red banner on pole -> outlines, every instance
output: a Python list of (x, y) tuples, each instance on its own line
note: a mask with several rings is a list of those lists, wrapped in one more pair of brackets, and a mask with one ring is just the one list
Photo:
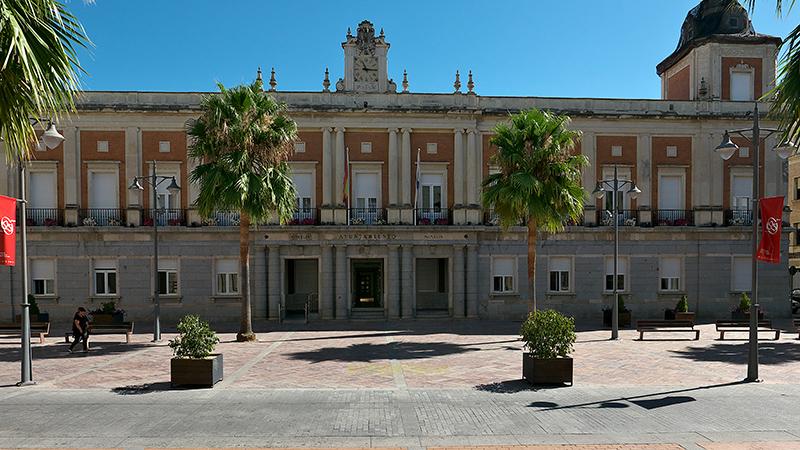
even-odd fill
[(14, 266), (16, 258), (16, 213), (17, 199), (0, 195), (0, 227), (2, 231), (2, 239), (0, 239), (0, 265), (9, 266)]
[(784, 202), (784, 196), (776, 197), (764, 198), (759, 201), (761, 216), (761, 222), (762, 234), (757, 256), (757, 260), (773, 263), (780, 263), (780, 251), (782, 228), (782, 218)]

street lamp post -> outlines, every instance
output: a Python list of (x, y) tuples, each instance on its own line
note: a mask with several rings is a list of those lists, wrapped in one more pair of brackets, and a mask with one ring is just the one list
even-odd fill
[[(716, 149), (724, 161), (730, 159), (739, 147), (731, 141), (729, 133), (734, 133), (749, 141), (753, 148), (753, 175), (751, 220), (752, 224), (752, 257), (751, 278), (752, 300), (750, 311), (749, 344), (747, 376), (744, 381), (752, 382), (759, 381), (758, 354), (758, 264), (757, 258), (758, 246), (758, 206), (761, 195), (760, 182), (760, 141), (764, 132), (763, 139), (780, 131), (772, 128), (761, 128), (759, 121), (758, 103), (756, 101), (753, 112), (753, 127), (734, 130), (726, 130), (721, 143)], [(787, 159), (797, 147), (791, 142), (783, 142), (773, 149), (781, 159)], [(744, 133), (751, 133), (751, 137), (747, 137)]]
[[(20, 230), (21, 252), (21, 274), (23, 286), (22, 293), (23, 297), (21, 315), (21, 345), (22, 349), (21, 372), (21, 378), (17, 385), (22, 386), (35, 384), (32, 375), (32, 362), (30, 322), (30, 305), (28, 301), (29, 288), (27, 250), (27, 208), (25, 174), (25, 162), (21, 155), (17, 160), (18, 172), (18, 185), (19, 189), (17, 226)], [(52, 121), (48, 121), (48, 126), (36, 145), (39, 150), (54, 149), (64, 141), (64, 137), (58, 132)], [(32, 126), (42, 122), (42, 119), (30, 118)]]
[(153, 168), (152, 175), (148, 176), (135, 176), (133, 182), (128, 189), (141, 191), (145, 190), (141, 183), (144, 182), (150, 186), (152, 191), (152, 202), (151, 206), (153, 211), (153, 236), (154, 248), (153, 281), (154, 289), (153, 293), (154, 303), (154, 321), (153, 342), (161, 342), (160, 311), (159, 275), (158, 262), (158, 218), (157, 191), (158, 186), (169, 179), (170, 183), (167, 189), (170, 194), (176, 195), (180, 190), (174, 176), (158, 176), (156, 161), (152, 162)]
[(602, 199), (606, 191), (612, 192), (612, 203), (614, 236), (613, 276), (612, 274), (613, 286), (612, 325), (612, 332), (611, 339), (615, 340), (619, 338), (618, 307), (619, 297), (618, 274), (619, 234), (619, 207), (617, 195), (624, 187), (628, 186), (628, 194), (635, 200), (642, 191), (630, 180), (619, 180), (617, 166), (614, 164), (614, 174), (613, 179), (599, 181), (593, 193), (598, 199)]

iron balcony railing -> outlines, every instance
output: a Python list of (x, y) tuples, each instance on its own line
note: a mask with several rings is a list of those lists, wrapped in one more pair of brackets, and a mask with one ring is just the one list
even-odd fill
[(318, 208), (301, 208), (294, 211), (291, 219), (288, 224), (291, 225), (317, 225), (319, 219)]
[(142, 217), (142, 226), (153, 226), (155, 221), (157, 221), (158, 226), (182, 226), (186, 225), (186, 210), (182, 209), (144, 209)]
[(386, 224), (386, 210), (382, 208), (350, 208), (348, 211), (351, 225), (365, 225)]
[[(483, 220), (484, 225), (495, 226), (499, 226), (500, 224), (499, 216), (497, 214), (493, 209), (484, 212), (484, 222)], [(527, 224), (525, 220), (520, 220), (515, 226), (526, 226)]]
[(418, 225), (448, 225), (452, 223), (452, 220), (450, 214), (450, 210), (446, 208), (417, 208), (415, 211)]
[(63, 210), (56, 208), (28, 208), (26, 211), (26, 226), (59, 226), (63, 225)]
[(753, 215), (752, 210), (746, 209), (730, 209), (725, 211), (725, 226), (748, 226), (752, 225)]
[[(640, 224), (639, 215), (638, 210), (619, 210), (617, 216), (617, 224), (620, 226), (636, 226)], [(600, 226), (614, 226), (614, 214), (612, 211), (603, 209), (597, 211), (597, 224)]]
[(658, 226), (694, 226), (694, 211), (692, 210), (664, 209), (652, 210), (653, 225)]
[(125, 226), (125, 210), (117, 208), (88, 208), (86, 209), (79, 209), (79, 225), (86, 226)]
[(203, 225), (220, 226), (238, 226), (240, 223), (240, 213), (237, 211), (216, 211), (211, 217), (204, 220)]

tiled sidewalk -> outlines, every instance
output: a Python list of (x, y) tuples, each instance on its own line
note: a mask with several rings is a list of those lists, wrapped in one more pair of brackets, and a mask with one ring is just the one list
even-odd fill
[[(225, 379), (219, 388), (292, 388), (315, 389), (367, 388), (376, 389), (406, 388), (467, 388), (493, 386), (520, 379), (522, 346), (516, 333), (519, 323), (449, 322), (441, 324), (418, 322), (391, 324), (339, 324), (340, 329), (314, 330), (300, 325), (258, 333), (259, 342), (233, 343), (234, 334), (223, 333), (217, 351), (224, 354)], [(637, 341), (638, 334), (631, 330), (622, 330), (620, 341), (608, 341), (609, 330), (579, 332), (574, 354), (576, 385), (613, 385), (678, 386), (716, 384), (741, 380), (746, 372), (746, 340), (718, 341), (712, 325), (701, 325), (701, 340), (659, 340)], [(89, 354), (68, 354), (63, 339), (49, 337), (45, 345), (33, 345), (34, 378), (42, 388), (121, 388), (127, 386), (164, 384), (168, 382), (171, 351), (165, 343), (175, 335), (165, 333), (161, 344), (152, 344), (148, 334), (136, 334), (129, 345), (119, 336), (99, 336), (91, 338), (92, 350)], [(797, 383), (800, 378), (800, 340), (787, 332), (779, 341), (760, 341), (760, 374), (766, 383)], [(10, 385), (19, 380), (19, 345), (16, 340), (5, 338), (0, 340), (0, 386)], [(657, 340), (668, 336), (656, 335)]]

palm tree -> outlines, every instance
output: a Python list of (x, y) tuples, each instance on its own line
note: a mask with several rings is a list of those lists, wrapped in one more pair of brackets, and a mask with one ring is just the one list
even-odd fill
[[(774, 97), (771, 113), (780, 123), (780, 127), (784, 134), (784, 139), (795, 142), (800, 141), (800, 25), (797, 25), (785, 38), (781, 50), (783, 54), (780, 59), (778, 77), (775, 88), (764, 95), (764, 98)], [(776, 12), (779, 18), (789, 13), (797, 0), (775, 0)], [(756, 0), (743, 0), (748, 10), (752, 13), (756, 5)], [(738, 0), (729, 0), (731, 7), (738, 5)]]
[(88, 46), (90, 42), (78, 20), (57, 0), (3, 0), (0, 4), (0, 76), (0, 136), (5, 142), (5, 152), (7, 161), (27, 158), (36, 136), (29, 118), (56, 118), (75, 109), (73, 97), (79, 87), (77, 72), (82, 72), (76, 53), (77, 48)]
[(242, 305), (240, 330), (237, 336), (237, 341), (250, 341), (256, 338), (252, 328), (249, 277), (249, 246), (250, 224), (267, 221), (274, 212), (283, 223), (290, 217), (294, 208), (296, 192), (290, 176), (287, 160), (291, 147), (297, 136), (297, 125), (286, 115), (286, 105), (277, 102), (264, 92), (260, 78), (250, 85), (243, 85), (228, 89), (218, 83), (220, 93), (206, 96), (201, 100), (201, 116), (188, 124), (188, 133), (193, 139), (189, 155), (200, 163), (191, 173), (191, 180), (199, 184), (200, 190), (196, 204), (201, 215), (208, 217), (218, 210), (234, 210), (239, 212), (240, 268)]
[(509, 123), (501, 123), (496, 126), (490, 142), (498, 148), (497, 153), (490, 158), (490, 163), (498, 168), (500, 172), (489, 175), (483, 182), (482, 202), (485, 208), (493, 209), (504, 229), (525, 222), (528, 230), (527, 242), (528, 248), (527, 258), (529, 297), (529, 311), (536, 311), (536, 299), (535, 280), (537, 231), (554, 232), (563, 230), (566, 221), (579, 219), (582, 214), (585, 194), (581, 181), (581, 168), (589, 163), (584, 155), (574, 155), (570, 152), (581, 132), (568, 130), (569, 117), (535, 109), (511, 115)]

